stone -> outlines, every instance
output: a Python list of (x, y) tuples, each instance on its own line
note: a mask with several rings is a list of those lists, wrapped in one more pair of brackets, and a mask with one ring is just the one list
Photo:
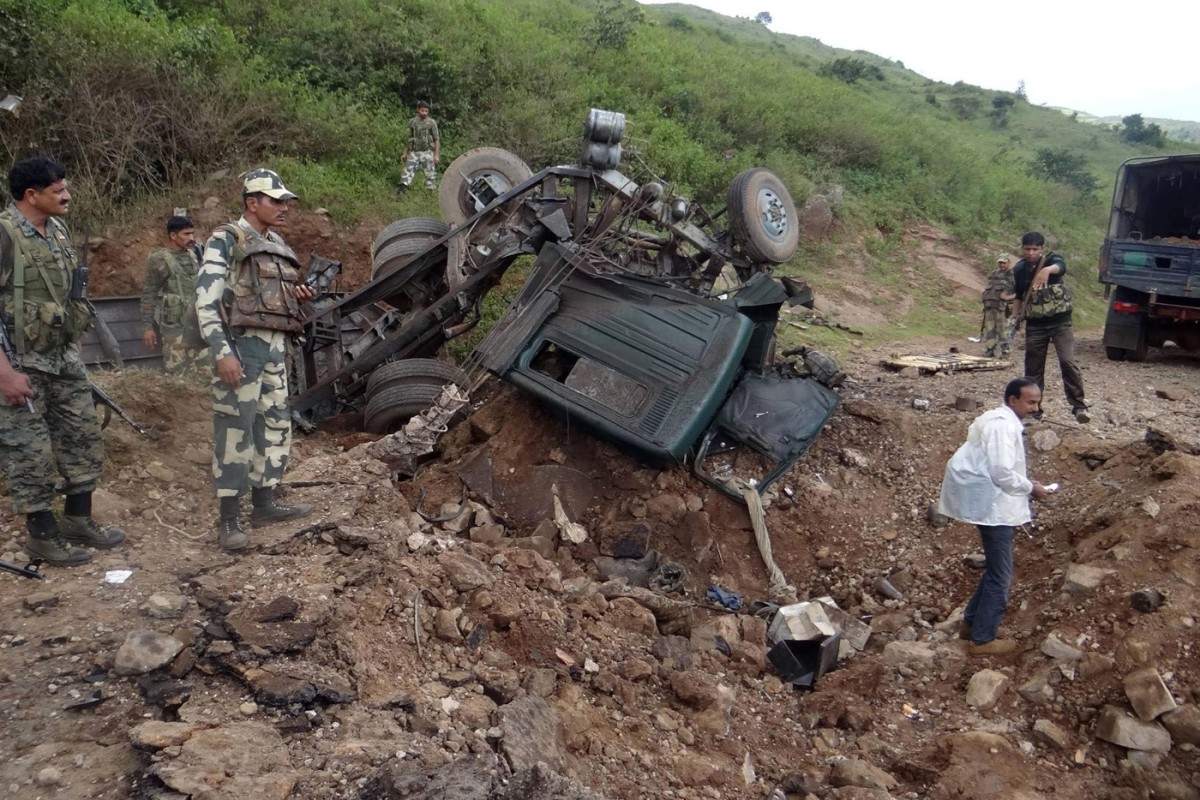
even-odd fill
[(1106, 705), (1098, 716), (1095, 729), (1096, 738), (1130, 749), (1166, 753), (1170, 751), (1172, 743), (1171, 735), (1162, 725), (1140, 720), (1116, 706)]
[(1051, 672), (1048, 668), (1038, 671), (1026, 682), (1018, 688), (1018, 694), (1028, 702), (1037, 705), (1047, 704), (1053, 701), (1056, 694), (1054, 687), (1050, 683)]
[(565, 762), (562, 724), (556, 711), (541, 697), (524, 696), (499, 708), (496, 713), (499, 727), (503, 734), (500, 743), (501, 752), (514, 771), (531, 768), (541, 761), (554, 770), (562, 770)]
[(259, 708), (255, 702), (249, 701), (251, 702), (245, 702), (239, 705), (239, 713), (247, 717), (252, 716), (258, 712)]
[(1083, 655), (1082, 651), (1062, 641), (1059, 637), (1057, 633), (1051, 633), (1046, 637), (1041, 646), (1041, 652), (1049, 657), (1059, 661), (1075, 661), (1081, 659)]
[(1054, 431), (1047, 428), (1044, 428), (1035, 432), (1031, 437), (1031, 444), (1036, 451), (1043, 452), (1049, 452), (1054, 450), (1060, 445), (1062, 440)]
[(701, 652), (709, 650), (720, 650), (728, 654), (728, 648), (741, 640), (741, 629), (737, 617), (732, 615), (722, 615), (716, 617), (707, 623), (693, 627), (690, 639), (691, 647), (694, 652)]
[(1070, 564), (1064, 573), (1062, 590), (1073, 596), (1079, 596), (1088, 594), (1096, 590), (1100, 585), (1105, 577), (1114, 574), (1114, 570), (1079, 564)]
[(625, 597), (618, 597), (611, 601), (605, 614), (605, 620), (614, 627), (650, 638), (658, 636), (657, 622), (653, 613), (632, 599)]
[(426, 546), (431, 540), (429, 536), (425, 533), (420, 531), (415, 531), (408, 536), (405, 543), (411, 552), (416, 553)]
[(871, 633), (893, 634), (912, 623), (912, 615), (901, 611), (886, 611), (875, 615), (872, 619), (869, 628)]
[(647, 512), (649, 516), (669, 525), (678, 524), (688, 512), (686, 501), (680, 496), (668, 493), (664, 493), (651, 498), (646, 504)]
[(686, 705), (697, 710), (705, 710), (714, 706), (718, 703), (720, 685), (716, 678), (705, 672), (693, 669), (685, 671), (671, 673), (668, 679), (672, 689), (678, 699)]
[(22, 605), (30, 611), (58, 606), (60, 601), (59, 595), (53, 592), (36, 592), (25, 596), (22, 601)]
[(926, 411), (930, 408), (930, 400), (923, 398), (913, 398), (911, 403), (913, 410)]
[(544, 698), (548, 698), (553, 695), (557, 687), (558, 673), (548, 668), (533, 668), (526, 676), (524, 683), (525, 690), (531, 695)]
[(157, 750), (181, 745), (193, 735), (197, 728), (193, 725), (181, 722), (170, 722), (152, 720), (142, 723), (131, 730), (130, 736), (133, 746), (143, 750)]
[(1084, 654), (1078, 666), (1078, 673), (1081, 679), (1089, 681), (1108, 673), (1114, 669), (1115, 663), (1113, 658), (1097, 653), (1089, 652)]
[(806, 241), (818, 241), (824, 237), (833, 222), (834, 216), (830, 202), (823, 194), (815, 194), (807, 199), (799, 210), (798, 215), (800, 228)]
[(271, 653), (291, 653), (302, 651), (315, 640), (318, 631), (314, 624), (307, 622), (281, 622), (259, 623), (235, 613), (225, 617), (225, 628), (242, 644), (251, 647), (256, 647)]
[(494, 579), (485, 564), (465, 553), (454, 549), (440, 554), (437, 558), (439, 565), (445, 570), (447, 577), (456, 590), (463, 592), (468, 592), (480, 588), (491, 588), (494, 583)]
[(673, 670), (684, 671), (690, 669), (692, 664), (692, 654), (690, 640), (681, 636), (660, 636), (651, 644), (650, 653), (665, 666)]
[(183, 617), (190, 600), (185, 596), (178, 594), (156, 593), (147, 598), (146, 612), (150, 617), (160, 619), (179, 619)]
[(1157, 518), (1161, 510), (1159, 503), (1153, 497), (1145, 497), (1141, 502), (1140, 506), (1145, 513), (1151, 518)]
[(113, 670), (117, 675), (127, 676), (143, 674), (167, 666), (183, 648), (183, 643), (173, 637), (147, 630), (130, 632), (114, 657)]
[(1071, 738), (1064, 730), (1054, 723), (1045, 719), (1038, 719), (1035, 723), (1033, 729), (1033, 739), (1044, 746), (1060, 750), (1068, 750), (1071, 745)]
[(1187, 704), (1180, 707), (1163, 715), (1160, 721), (1170, 734), (1174, 743), (1200, 746), (1200, 707), (1194, 704)]
[(244, 673), (243, 678), (251, 689), (257, 701), (263, 705), (281, 708), (286, 708), (293, 705), (308, 705), (316, 699), (317, 693), (315, 685), (307, 680), (279, 674), (267, 670), (251, 669)]
[(936, 660), (936, 654), (931, 645), (922, 642), (892, 641), (885, 646), (883, 652), (883, 661), (891, 667), (907, 667), (918, 671), (932, 668)]
[(36, 777), (36, 781), (38, 785), (47, 787), (60, 785), (62, 781), (62, 774), (60, 770), (54, 767), (45, 767), (39, 771)]
[(986, 556), (982, 553), (972, 553), (964, 556), (963, 559), (963, 563), (968, 567), (972, 569), (981, 570), (986, 567)]
[(501, 543), (504, 539), (505, 528), (502, 524), (494, 523), (474, 526), (470, 529), (470, 541), (483, 544), (494, 545)]
[(264, 606), (252, 609), (247, 615), (252, 621), (260, 623), (271, 623), (292, 620), (298, 616), (302, 606), (296, 599), (285, 596), (280, 596), (272, 600)]
[(654, 674), (655, 669), (653, 663), (641, 658), (628, 658), (618, 663), (613, 670), (616, 675), (628, 681), (635, 682), (646, 680)]
[(850, 758), (835, 762), (829, 776), (829, 783), (835, 787), (857, 787), (868, 789), (887, 791), (898, 785), (897, 779), (866, 761), (859, 759)]
[(289, 752), (278, 732), (271, 726), (260, 722), (246, 721), (198, 732), (184, 743), (178, 757), (152, 765), (151, 770), (166, 786), (195, 800), (286, 800), (293, 791), (300, 775), (292, 768)]
[(457, 643), (462, 642), (462, 634), (459, 628), (458, 621), (462, 614), (461, 609), (437, 609), (434, 622), (434, 631), (436, 636), (446, 642)]
[(658, 565), (659, 555), (657, 551), (647, 551), (641, 558), (616, 558), (601, 556), (593, 559), (593, 563), (604, 579), (622, 578), (631, 586), (648, 587), (650, 580)]
[(453, 714), (455, 718), (473, 730), (490, 728), (492, 724), (492, 716), (497, 708), (497, 704), (490, 698), (483, 694), (472, 694), (463, 698), (458, 708)]
[(1170, 692), (1155, 668), (1147, 667), (1127, 675), (1123, 682), (1125, 693), (1138, 717), (1144, 721), (1152, 721), (1164, 713), (1174, 710), (1177, 706)]
[(988, 668), (977, 672), (972, 676), (969, 682), (966, 697), (967, 704), (982, 711), (989, 710), (993, 708), (1007, 689), (1009, 684), (1009, 678), (1002, 673)]
[(869, 460), (858, 450), (851, 448), (843, 448), (839, 454), (839, 459), (844, 466), (860, 469), (866, 469), (869, 465)]

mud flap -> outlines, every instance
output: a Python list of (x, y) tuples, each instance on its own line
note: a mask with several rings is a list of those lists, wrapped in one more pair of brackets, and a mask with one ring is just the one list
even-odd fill
[(705, 467), (706, 458), (729, 448), (722, 446), (732, 443), (746, 446), (775, 463), (768, 473), (756, 479), (754, 485), (761, 496), (800, 459), (819, 434), (836, 408), (840, 399), (835, 392), (809, 378), (787, 378), (747, 374), (736, 386), (696, 448), (692, 469), (697, 477), (732, 497), (744, 501), (733, 481), (709, 473)]

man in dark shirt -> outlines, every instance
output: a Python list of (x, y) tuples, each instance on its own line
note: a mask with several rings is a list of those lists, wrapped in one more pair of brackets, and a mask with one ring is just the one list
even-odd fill
[(1017, 314), (1023, 318), (1026, 326), (1025, 345), (1025, 376), (1034, 379), (1043, 390), (1045, 366), (1049, 345), (1053, 343), (1059, 363), (1067, 400), (1077, 421), (1086, 423), (1090, 421), (1081, 372), (1075, 362), (1070, 294), (1050, 287), (1062, 285), (1067, 266), (1061, 255), (1045, 250), (1045, 237), (1039, 232), (1027, 232), (1022, 238), (1022, 258), (1012, 270), (1015, 287)]

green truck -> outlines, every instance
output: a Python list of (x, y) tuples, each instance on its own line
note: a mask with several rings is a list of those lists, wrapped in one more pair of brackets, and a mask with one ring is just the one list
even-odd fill
[(1168, 341), (1187, 351), (1200, 351), (1200, 154), (1134, 158), (1122, 164), (1117, 173), (1109, 226), (1100, 254), (1099, 280), (1105, 284), (1109, 305), (1103, 340), (1109, 360), (1144, 361), (1150, 347), (1163, 347)]

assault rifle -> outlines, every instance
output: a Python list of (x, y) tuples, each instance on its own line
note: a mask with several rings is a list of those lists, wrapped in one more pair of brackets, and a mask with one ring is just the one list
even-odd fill
[(113, 412), (114, 412), (133, 429), (140, 435), (147, 436), (151, 434), (151, 429), (134, 421), (116, 402), (112, 397), (94, 383), (90, 383), (94, 406), (105, 406), (105, 419), (102, 427), (106, 426)]
[(0, 561), (0, 570), (7, 571), (20, 576), (32, 579), (41, 580), (45, 580), (44, 576), (38, 569), (36, 565), (37, 562), (33, 562), (27, 567), (22, 566), (5, 561)]

